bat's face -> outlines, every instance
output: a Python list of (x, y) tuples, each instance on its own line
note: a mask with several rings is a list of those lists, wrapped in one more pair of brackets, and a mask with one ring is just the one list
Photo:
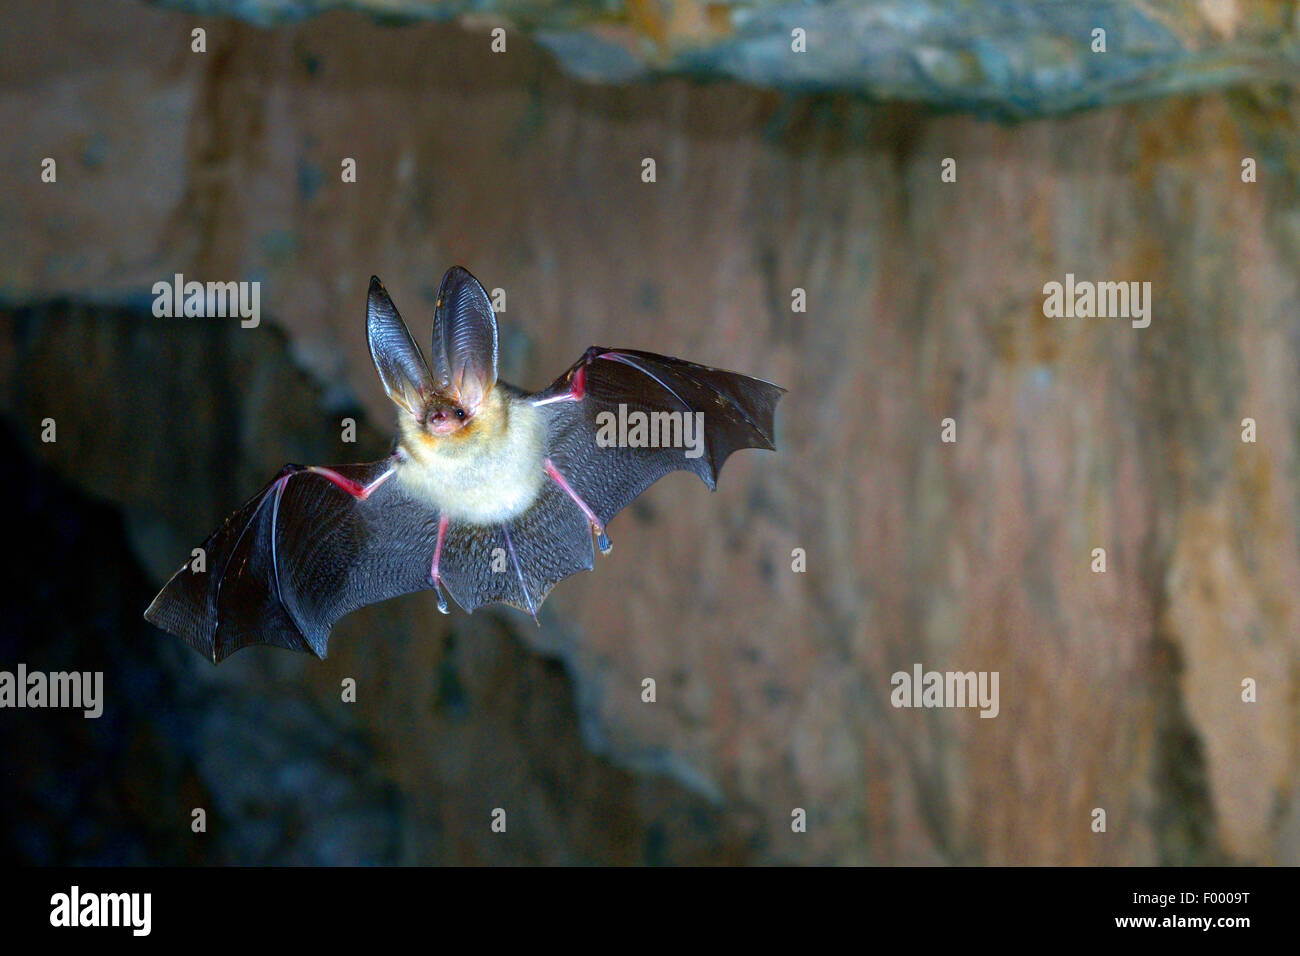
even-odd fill
[(408, 445), (417, 446), (428, 454), (455, 453), (470, 446), (487, 443), (499, 436), (509, 419), (508, 400), (500, 390), (494, 387), (484, 394), (472, 406), (463, 396), (436, 393), (428, 398), (418, 414), (410, 418), (399, 416), (399, 426), (403, 442)]
[(433, 364), (432, 372), (378, 278), (372, 278), (367, 310), (367, 331), (374, 364), (389, 397), (407, 414), (402, 418), (403, 432), (413, 431), (439, 439), (466, 435), (480, 415), (492, 406), (488, 399), (495, 385), (497, 368), (497, 329), (495, 315), (480, 283), (459, 266), (446, 273), (437, 296), (432, 334)]
[(431, 435), (442, 437), (459, 433), (473, 417), (477, 409), (467, 409), (464, 404), (451, 399), (435, 398), (427, 407), (424, 417), (424, 426)]

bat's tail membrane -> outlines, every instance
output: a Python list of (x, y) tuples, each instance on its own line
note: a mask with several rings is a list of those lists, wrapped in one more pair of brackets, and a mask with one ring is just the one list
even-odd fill
[(509, 556), (524, 604), (524, 608), (532, 616), (535, 623), (539, 623), (537, 616), (537, 605), (534, 601), (533, 597), (520, 565), (518, 555), (511, 537), (508, 525), (502, 525), (501, 530)]
[(589, 521), (555, 482), (546, 482), (532, 508), (504, 526), (483, 527), (453, 523), (448, 528), (440, 571), (444, 583), (454, 600), (469, 612), (492, 603), (504, 603), (534, 616), (556, 582), (595, 565)]

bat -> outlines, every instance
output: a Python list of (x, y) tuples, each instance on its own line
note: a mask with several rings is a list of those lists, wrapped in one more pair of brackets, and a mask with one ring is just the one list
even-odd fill
[(345, 613), (403, 594), (432, 588), (440, 611), (447, 613), (449, 598), (468, 612), (498, 602), (534, 616), (555, 583), (594, 566), (593, 536), (602, 554), (611, 550), (606, 528), (613, 517), (657, 479), (674, 470), (694, 471), (711, 490), (728, 455), (741, 448), (774, 449), (774, 414), (783, 388), (755, 378), (649, 352), (592, 346), (547, 388), (532, 394), (497, 379), (498, 329), (487, 293), (467, 270), (454, 266), (442, 279), (434, 309), (431, 368), (378, 277), (371, 277), (367, 305), (367, 337), (375, 369), (397, 411), (398, 433), (391, 455), (382, 461), (325, 467), (290, 464), (224, 522), (164, 586), (144, 614), (148, 622), (176, 635), (215, 664), (246, 645), (266, 644), (325, 656), (330, 629)]

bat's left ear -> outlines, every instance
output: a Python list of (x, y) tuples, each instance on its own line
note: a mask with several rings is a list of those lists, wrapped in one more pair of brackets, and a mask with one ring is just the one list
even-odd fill
[(482, 285), (464, 268), (455, 266), (445, 274), (438, 293), (433, 326), (433, 369), (436, 382), (441, 389), (472, 413), (496, 382), (498, 353), (497, 323), (489, 299)]
[(373, 362), (389, 397), (413, 416), (418, 417), (422, 411), (425, 397), (433, 391), (432, 380), (425, 360), (404, 322), (379, 279), (372, 275), (369, 288), (367, 308), (367, 335)]

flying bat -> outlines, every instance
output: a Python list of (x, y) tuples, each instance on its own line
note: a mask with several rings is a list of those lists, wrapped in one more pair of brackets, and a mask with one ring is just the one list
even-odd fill
[(496, 316), (482, 286), (467, 270), (455, 266), (444, 275), (435, 303), (431, 369), (378, 277), (370, 279), (366, 332), (375, 369), (398, 414), (398, 436), (388, 459), (329, 467), (289, 464), (206, 539), (201, 550), (168, 581), (144, 614), (147, 620), (180, 638), (215, 664), (249, 644), (266, 644), (325, 656), (330, 629), (343, 614), (415, 590), (433, 589), (440, 612), (448, 613), (448, 597), (469, 612), (494, 602), (509, 605), (533, 615), (557, 581), (594, 566), (593, 536), (602, 554), (611, 549), (606, 527), (613, 517), (658, 478), (674, 470), (692, 471), (712, 490), (725, 459), (740, 448), (774, 449), (774, 412), (784, 388), (754, 378), (644, 351), (593, 346), (547, 388), (532, 394), (497, 379), (498, 339)]

